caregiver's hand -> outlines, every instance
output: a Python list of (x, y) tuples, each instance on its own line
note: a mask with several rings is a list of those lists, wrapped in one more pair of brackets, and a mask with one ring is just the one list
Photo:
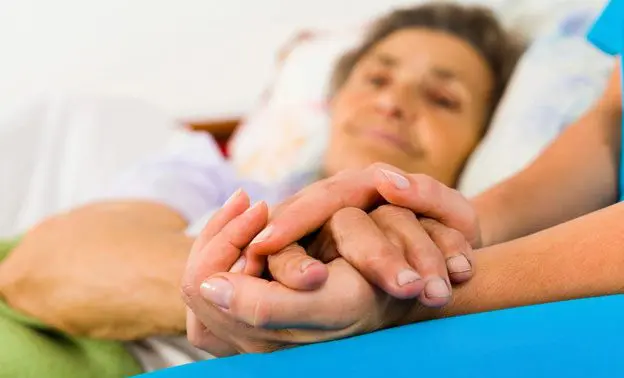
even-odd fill
[[(390, 221), (396, 224), (405, 224), (398, 234), (403, 235), (405, 229), (410, 229), (409, 239), (403, 238), (405, 257), (389, 253), (384, 249), (368, 249), (366, 254), (356, 250), (338, 252), (371, 281), (399, 299), (411, 296), (400, 284), (405, 271), (410, 268), (419, 272), (426, 279), (434, 275), (433, 265), (438, 277), (445, 277), (447, 273), (443, 268), (445, 263), (452, 281), (459, 283), (471, 278), (471, 265), (466, 257), (474, 246), (481, 245), (476, 214), (470, 203), (458, 192), (425, 175), (417, 174), (406, 174), (391, 166), (383, 164), (374, 164), (363, 170), (346, 172), (313, 184), (279, 206), (274, 211), (269, 225), (254, 240), (246, 251), (249, 262), (245, 271), (257, 276), (261, 263), (256, 256), (273, 254), (321, 227), (342, 209), (353, 207), (365, 210), (374, 209), (385, 202), (402, 207), (422, 216), (420, 226), (408, 225), (409, 217), (404, 213), (397, 215), (396, 210), (379, 214), (375, 217), (386, 224)], [(348, 230), (353, 228), (348, 224), (349, 218), (340, 217), (341, 228)], [(280, 282), (286, 283), (290, 288), (303, 289), (295, 280), (285, 282), (278, 278)]]
[[(263, 227), (268, 217), (266, 206), (261, 204), (245, 210), (249, 202), (240, 194), (214, 216), (193, 248), (183, 280), (183, 296), (190, 310), (188, 320), (188, 338), (195, 345), (216, 355), (226, 355), (238, 352), (266, 352), (290, 346), (340, 338), (351, 335), (369, 332), (397, 324), (403, 316), (407, 315), (414, 302), (397, 300), (379, 291), (342, 258), (336, 258), (326, 265), (328, 276), (324, 285), (317, 290), (307, 291), (292, 290), (276, 281), (271, 281), (238, 273), (241, 267), (236, 263), (241, 255), (241, 251)], [(356, 248), (377, 238), (375, 225), (365, 217), (356, 216), (363, 222), (357, 227), (369, 233), (368, 239), (352, 233), (343, 235), (345, 247)], [(304, 252), (295, 246), (290, 248), (297, 252), (290, 257), (306, 256)]]

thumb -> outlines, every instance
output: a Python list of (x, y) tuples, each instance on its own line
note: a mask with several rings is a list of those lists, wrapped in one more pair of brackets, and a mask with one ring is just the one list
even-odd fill
[(329, 270), (328, 280), (320, 289), (309, 291), (299, 291), (290, 289), (280, 283), (246, 275), (231, 273), (219, 273), (204, 281), (201, 287), (201, 293), (204, 299), (220, 307), (234, 318), (251, 326), (270, 329), (289, 328), (313, 328), (329, 330), (337, 330), (349, 327), (365, 317), (367, 309), (375, 303), (375, 289), (343, 259), (336, 259), (327, 265)]

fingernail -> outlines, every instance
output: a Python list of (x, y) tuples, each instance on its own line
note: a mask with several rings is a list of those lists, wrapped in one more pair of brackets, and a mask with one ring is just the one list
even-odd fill
[(242, 188), (240, 188), (234, 192), (224, 203), (223, 206), (225, 206), (232, 202), (235, 199), (242, 193)]
[(213, 278), (202, 283), (200, 287), (200, 293), (204, 299), (216, 305), (225, 309), (229, 309), (233, 294), (233, 288), (230, 282), (223, 278)]
[(247, 261), (245, 256), (242, 256), (234, 263), (235, 264), (231, 267), (229, 272), (234, 273), (239, 273), (243, 271), (245, 267)]
[(462, 255), (458, 255), (447, 259), (447, 268), (450, 273), (462, 273), (466, 272), (471, 271), (472, 267), (466, 256)]
[(305, 272), (306, 269), (310, 266), (316, 263), (316, 261), (311, 259), (308, 259), (301, 263), (300, 268), (301, 272)]
[(438, 278), (428, 281), (425, 287), (425, 296), (428, 298), (446, 298), (450, 297), (450, 292), (449, 288), (447, 284), (443, 279)]
[(388, 180), (398, 189), (405, 189), (409, 187), (410, 185), (409, 181), (403, 176), (394, 172), (387, 170), (381, 169), (381, 171)]
[(253, 204), (253, 206), (252, 206), (248, 209), (245, 211), (247, 212), (251, 211), (255, 209), (264, 203), (266, 202), (262, 200), (260, 201), (259, 201)]
[(410, 269), (405, 269), (401, 271), (400, 271), (397, 276), (397, 284), (400, 286), (404, 286), (406, 285), (414, 282), (421, 279), (420, 275), (414, 271)]
[(254, 244), (262, 242), (268, 239), (271, 235), (273, 230), (273, 226), (269, 225), (261, 232), (254, 238), (250, 244)]

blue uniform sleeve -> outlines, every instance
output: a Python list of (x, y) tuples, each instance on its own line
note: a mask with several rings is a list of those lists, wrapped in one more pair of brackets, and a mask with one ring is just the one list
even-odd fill
[(602, 13), (595, 22), (588, 35), (588, 40), (597, 47), (607, 53), (613, 55), (621, 54), (624, 47), (624, 0), (611, 0), (606, 6)]

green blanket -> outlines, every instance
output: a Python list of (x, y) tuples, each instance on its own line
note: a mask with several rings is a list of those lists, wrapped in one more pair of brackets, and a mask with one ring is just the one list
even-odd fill
[[(36, 320), (23, 315), (13, 310), (4, 302), (0, 300), (0, 378), (13, 378), (17, 377), (24, 378), (36, 377), (55, 378), (120, 378), (140, 374), (141, 370), (138, 364), (125, 348), (122, 343), (110, 341), (98, 340), (69, 336), (42, 324)], [(7, 256), (12, 249), (17, 244), (17, 240), (5, 241), (0, 241), (0, 261)]]

